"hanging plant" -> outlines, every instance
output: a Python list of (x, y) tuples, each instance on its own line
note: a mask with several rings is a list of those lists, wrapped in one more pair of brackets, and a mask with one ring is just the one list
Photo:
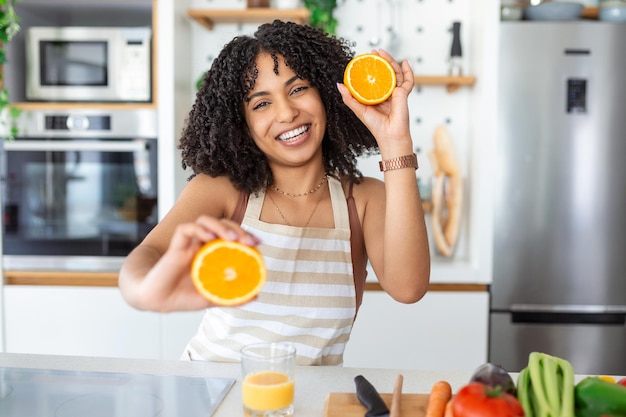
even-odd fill
[[(4, 64), (7, 62), (6, 57), (5, 46), (15, 35), (20, 30), (19, 21), (19, 17), (15, 14), (14, 5), (18, 0), (0, 0), (0, 121), (3, 133), (5, 139), (12, 140), (17, 133), (17, 128), (14, 122), (19, 115), (20, 110), (10, 105), (9, 94), (4, 84), (3, 69)], [(7, 120), (9, 125), (7, 130)]]
[(310, 11), (310, 25), (325, 31), (327, 34), (335, 35), (338, 22), (334, 16), (334, 12), (337, 6), (337, 0), (304, 0), (305, 7)]

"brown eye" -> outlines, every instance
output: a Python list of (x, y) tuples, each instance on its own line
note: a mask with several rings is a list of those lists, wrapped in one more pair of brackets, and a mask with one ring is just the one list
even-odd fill
[(293, 94), (297, 94), (302, 92), (308, 89), (310, 87), (306, 86), (299, 86), (295, 88), (294, 88), (291, 93), (293, 96)]

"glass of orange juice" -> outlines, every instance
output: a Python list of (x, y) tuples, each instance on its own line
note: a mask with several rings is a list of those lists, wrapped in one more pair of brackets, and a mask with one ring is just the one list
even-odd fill
[(294, 415), (294, 396), (295, 384), (294, 380), (296, 348), (287, 343), (258, 343), (245, 346), (241, 351), (242, 382), (242, 395), (245, 417), (290, 417)]

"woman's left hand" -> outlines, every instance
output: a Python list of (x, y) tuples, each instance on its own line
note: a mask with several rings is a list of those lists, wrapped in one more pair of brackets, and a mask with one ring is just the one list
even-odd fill
[(396, 72), (397, 86), (389, 99), (379, 105), (365, 105), (355, 99), (344, 84), (338, 84), (338, 88), (344, 102), (367, 127), (375, 137), (381, 150), (393, 141), (410, 139), (408, 103), (408, 97), (414, 86), (414, 77), (413, 72), (408, 62), (404, 61), (400, 64), (383, 49), (371, 51), (373, 53), (379, 55), (389, 61)]
[[(372, 182), (367, 192), (360, 193), (359, 197), (366, 208), (362, 221), (363, 231), (367, 253), (372, 266), (383, 289), (395, 299), (405, 303), (413, 303), (420, 299), (427, 291), (430, 273), (430, 261), (428, 237), (414, 169), (393, 169), (384, 171), (384, 184)], [(377, 105), (365, 105), (356, 100), (345, 85), (338, 83), (338, 89), (344, 102), (366, 126), (376, 139), (383, 161), (408, 155), (414, 152), (410, 131), (408, 97), (414, 86), (414, 77), (410, 65), (405, 61), (400, 64), (383, 50), (371, 51), (388, 60), (396, 72), (397, 85), (389, 99)], [(394, 251), (384, 250), (392, 246)]]

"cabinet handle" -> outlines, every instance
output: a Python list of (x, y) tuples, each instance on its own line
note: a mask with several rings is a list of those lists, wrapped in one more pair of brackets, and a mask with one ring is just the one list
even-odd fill
[(511, 322), (520, 324), (525, 323), (576, 324), (595, 324), (618, 325), (623, 326), (626, 322), (626, 307), (620, 306), (586, 305), (545, 305), (523, 304), (513, 304), (511, 307)]

